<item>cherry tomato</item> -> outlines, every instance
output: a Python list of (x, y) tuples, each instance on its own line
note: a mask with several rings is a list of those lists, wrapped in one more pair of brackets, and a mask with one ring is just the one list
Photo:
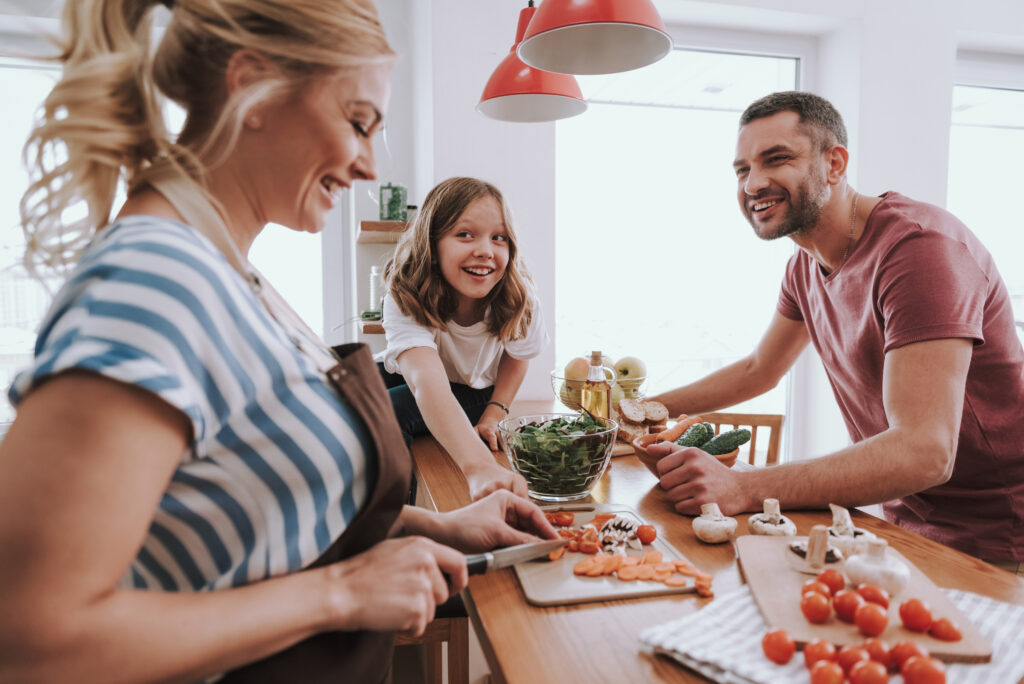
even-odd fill
[(901, 603), (899, 607), (899, 613), (903, 626), (913, 631), (925, 632), (930, 628), (932, 621), (932, 616), (929, 605), (920, 599), (912, 598)]
[(803, 651), (804, 655), (805, 665), (810, 669), (817, 661), (834, 661), (836, 657), (836, 648), (832, 643), (823, 639), (815, 639), (806, 644)]
[(911, 641), (904, 641), (894, 644), (890, 651), (891, 665), (899, 671), (908, 659), (914, 656), (928, 657), (929, 655), (925, 649), (916, 643)]
[(652, 525), (640, 525), (637, 529), (636, 534), (639, 541), (643, 544), (651, 544), (656, 539), (657, 535), (656, 528)]
[(849, 675), (850, 684), (886, 684), (889, 680), (888, 672), (885, 666), (873, 660), (868, 660), (855, 663), (851, 669)]
[(829, 587), (825, 584), (813, 579), (805, 582), (802, 586), (801, 591), (801, 595), (811, 592), (822, 594), (831, 600), (832, 593)]
[(929, 629), (929, 633), (936, 638), (945, 641), (958, 641), (962, 639), (962, 634), (955, 624), (947, 618), (941, 618), (933, 621)]
[(831, 661), (818, 661), (810, 668), (810, 680), (811, 684), (843, 684), (844, 680), (844, 674), (843, 670), (838, 663)]
[(857, 662), (871, 660), (867, 651), (860, 647), (852, 645), (848, 645), (841, 648), (837, 655), (837, 661), (845, 673), (849, 673), (852, 668)]
[(825, 622), (831, 616), (831, 609), (829, 599), (827, 596), (813, 591), (809, 591), (801, 596), (800, 608), (804, 616), (809, 622), (817, 624)]
[(774, 629), (767, 632), (762, 639), (762, 648), (767, 658), (773, 662), (781, 665), (788, 663), (791, 659), (795, 651), (795, 642), (784, 629)]
[(945, 684), (946, 680), (945, 668), (941, 661), (931, 657), (923, 656), (913, 656), (906, 661), (901, 669), (901, 673), (906, 684)]
[(590, 554), (596, 554), (600, 550), (601, 546), (599, 542), (587, 540), (579, 541), (578, 549), (581, 553)]
[(572, 525), (574, 521), (574, 516), (573, 512), (563, 511), (553, 513), (550, 519), (552, 523), (557, 526), (567, 527)]
[(890, 598), (889, 593), (885, 590), (874, 585), (868, 584), (860, 584), (857, 588), (857, 592), (868, 602), (879, 604), (885, 608), (889, 608)]
[(862, 646), (869, 654), (870, 658), (888, 668), (892, 661), (890, 650), (886, 643), (876, 638), (869, 638), (864, 641)]
[(866, 603), (857, 608), (855, 615), (855, 623), (860, 631), (867, 636), (876, 637), (882, 633), (886, 628), (888, 624), (888, 615), (886, 609), (877, 603)]
[(856, 591), (844, 589), (838, 592), (833, 599), (833, 607), (839, 619), (848, 623), (854, 623), (856, 610), (866, 602)]
[(845, 587), (846, 582), (845, 577), (840, 571), (834, 568), (828, 568), (819, 573), (816, 580), (828, 586), (832, 595), (836, 594)]

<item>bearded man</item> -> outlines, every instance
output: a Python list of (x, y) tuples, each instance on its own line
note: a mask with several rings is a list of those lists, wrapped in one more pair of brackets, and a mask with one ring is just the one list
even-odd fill
[(847, 135), (841, 116), (827, 100), (809, 93), (782, 91), (753, 102), (741, 116), (734, 166), (740, 207), (760, 239), (789, 238), (800, 247), (788, 263), (776, 311), (766, 333), (750, 355), (698, 381), (655, 397), (674, 413), (696, 414), (722, 409), (771, 390), (810, 342), (821, 357), (853, 445), (820, 458), (750, 471), (730, 470), (699, 449), (658, 444), (660, 482), (679, 513), (697, 514), (702, 503), (717, 502), (726, 514), (761, 509), (763, 498), (777, 498), (787, 508), (882, 503), (886, 518), (912, 531), (1024, 575), (1024, 350), (1017, 338), (1008, 291), (988, 251), (963, 223), (944, 210), (890, 191), (876, 198), (860, 194), (847, 183)]

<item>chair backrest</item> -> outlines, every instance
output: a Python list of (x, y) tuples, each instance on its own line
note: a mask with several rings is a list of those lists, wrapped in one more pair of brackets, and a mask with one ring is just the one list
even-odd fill
[(729, 429), (736, 428), (749, 428), (751, 432), (751, 439), (749, 443), (747, 462), (753, 465), (758, 465), (755, 461), (758, 427), (767, 428), (769, 436), (765, 461), (764, 465), (776, 465), (779, 461), (779, 456), (781, 441), (781, 434), (784, 416), (780, 414), (762, 414), (722, 413), (701, 413), (704, 420), (714, 425), (718, 435), (726, 425)]

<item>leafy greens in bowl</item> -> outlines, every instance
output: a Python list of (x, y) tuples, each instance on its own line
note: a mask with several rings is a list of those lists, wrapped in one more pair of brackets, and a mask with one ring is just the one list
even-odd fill
[(498, 426), (503, 447), (512, 468), (526, 479), (531, 497), (544, 501), (571, 501), (586, 497), (603, 473), (609, 462), (618, 426), (614, 421), (595, 418), (585, 414), (571, 414), (553, 413), (530, 415), (504, 419)]

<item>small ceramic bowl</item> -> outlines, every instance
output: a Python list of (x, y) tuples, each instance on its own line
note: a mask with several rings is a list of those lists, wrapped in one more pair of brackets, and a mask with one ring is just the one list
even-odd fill
[[(660, 458), (649, 454), (647, 448), (657, 442), (657, 435), (653, 434), (649, 434), (640, 436), (632, 441), (632, 445), (638, 458), (656, 477), (660, 477), (657, 467), (657, 463)], [(720, 462), (727, 467), (732, 467), (738, 458), (739, 447), (729, 453), (715, 456)]]

